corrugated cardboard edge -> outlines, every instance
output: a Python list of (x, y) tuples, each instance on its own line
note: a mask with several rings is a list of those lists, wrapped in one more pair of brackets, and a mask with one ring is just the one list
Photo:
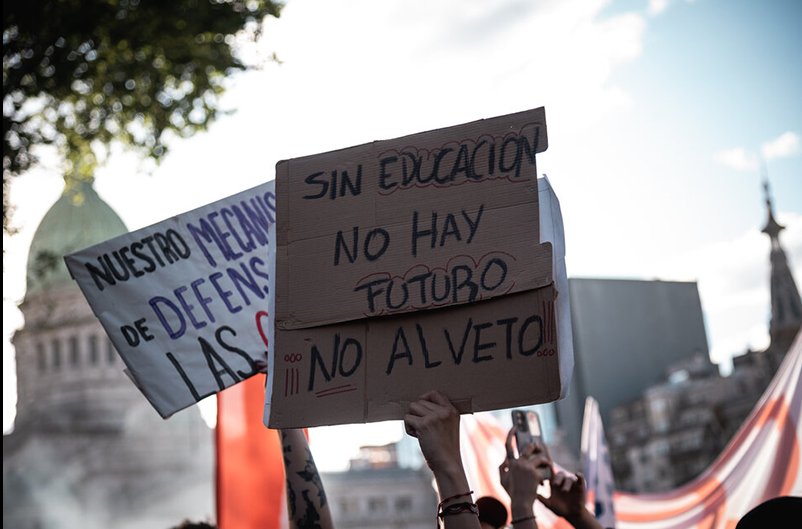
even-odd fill
[(565, 398), (572, 378), (574, 364), (572, 323), (571, 316), (567, 273), (565, 260), (566, 248), (563, 220), (559, 201), (547, 176), (545, 174), (538, 181), (540, 228), (540, 242), (552, 242), (553, 271), (557, 296), (555, 303), (555, 310), (558, 327), (557, 331), (561, 385), (560, 399)]

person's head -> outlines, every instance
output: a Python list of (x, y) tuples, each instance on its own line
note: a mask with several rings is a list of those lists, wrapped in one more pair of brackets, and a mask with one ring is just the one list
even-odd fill
[(508, 511), (504, 504), (494, 497), (488, 496), (484, 496), (477, 499), (476, 504), (479, 511), (479, 519), (482, 529), (498, 529), (506, 525), (508, 516)]
[(189, 520), (185, 520), (180, 524), (170, 529), (217, 529), (216, 525), (210, 524), (206, 522), (193, 522)]
[[(769, 527), (780, 529), (798, 527), (798, 520), (802, 519), (802, 498), (787, 496), (770, 499), (766, 501), (751, 510), (743, 516), (736, 526), (736, 529), (759, 529)], [(792, 521), (797, 519), (797, 523)]]

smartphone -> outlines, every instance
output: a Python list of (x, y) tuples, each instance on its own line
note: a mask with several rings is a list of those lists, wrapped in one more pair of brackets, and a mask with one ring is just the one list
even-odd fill
[[(519, 456), (523, 452), (533, 444), (538, 443), (545, 449), (545, 444), (543, 440), (542, 431), (538, 415), (537, 413), (533, 411), (516, 409), (511, 411), (513, 424), (515, 431), (515, 437)], [(549, 465), (548, 470), (544, 468), (546, 475), (546, 479), (551, 479), (551, 468)]]

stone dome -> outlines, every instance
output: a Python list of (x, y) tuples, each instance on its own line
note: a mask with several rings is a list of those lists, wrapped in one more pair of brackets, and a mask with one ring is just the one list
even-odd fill
[(122, 220), (110, 206), (100, 198), (89, 181), (66, 185), (62, 195), (47, 212), (34, 234), (29, 253), (27, 265), (27, 285), (26, 298), (33, 294), (74, 283), (63, 261), (63, 256), (122, 234), (128, 231)]
[(12, 483), (13, 491), (4, 486), (3, 527), (23, 528), (80, 527), (89, 529), (121, 526), (148, 529), (168, 528), (184, 518), (207, 519), (213, 506), (213, 437), (196, 409), (186, 410), (169, 421), (163, 421), (124, 373), (124, 363), (63, 263), (63, 255), (107, 240), (128, 231), (119, 216), (97, 194), (89, 181), (68, 186), (40, 223), (32, 240), (28, 262), (26, 298), (20, 306), (26, 324), (13, 335), (17, 377), (17, 413), (13, 432), (3, 438), (3, 482)]

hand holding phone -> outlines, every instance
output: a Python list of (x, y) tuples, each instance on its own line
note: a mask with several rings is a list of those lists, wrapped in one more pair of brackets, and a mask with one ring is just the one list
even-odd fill
[[(518, 454), (531, 453), (533, 444), (536, 447), (534, 451), (541, 451), (545, 452), (546, 448), (543, 439), (539, 418), (537, 412), (517, 409), (512, 411), (512, 418)], [(544, 473), (545, 479), (551, 479), (552, 475), (552, 470), (550, 465), (542, 467), (540, 470)]]

